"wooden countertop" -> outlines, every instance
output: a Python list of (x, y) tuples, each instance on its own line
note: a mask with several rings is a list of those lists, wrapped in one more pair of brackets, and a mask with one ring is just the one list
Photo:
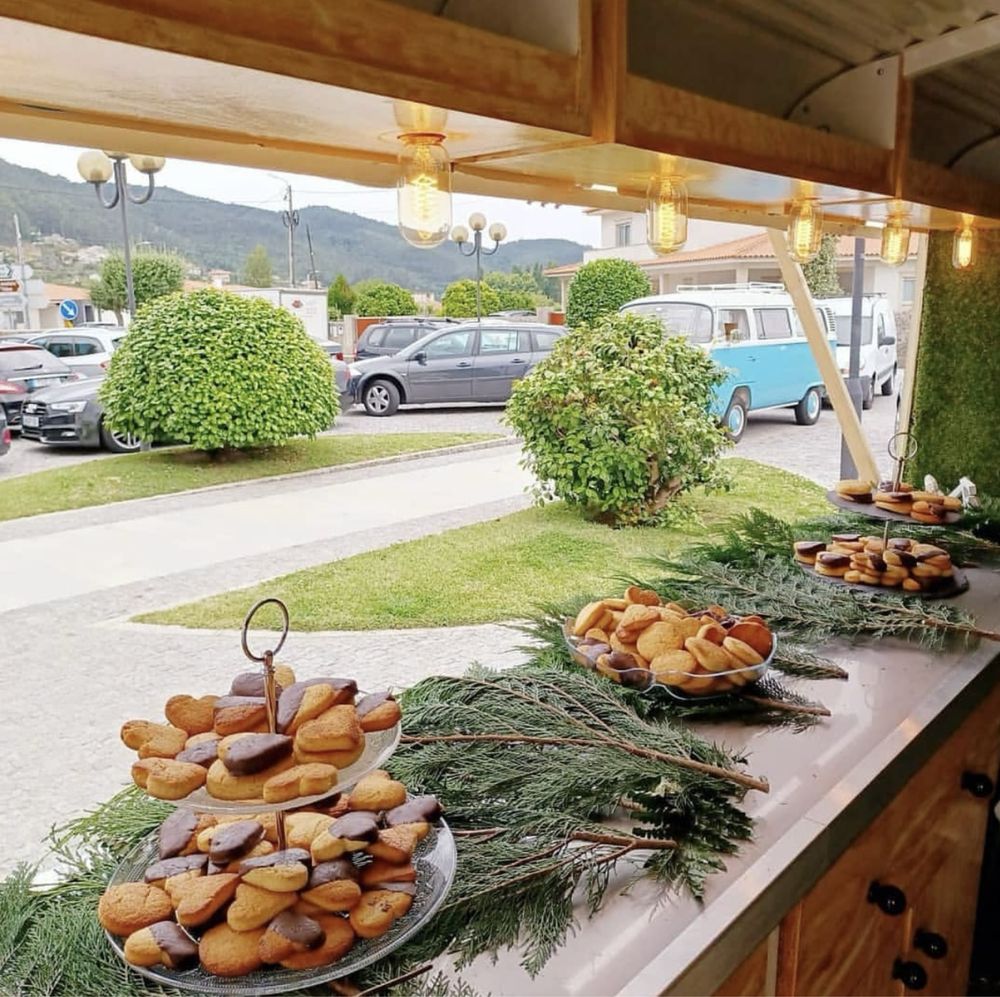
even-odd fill
[[(888, 640), (855, 645), (832, 644), (826, 653), (850, 671), (850, 679), (796, 683), (796, 687), (827, 704), (834, 716), (806, 732), (716, 724), (702, 726), (703, 735), (749, 754), (748, 770), (770, 779), (770, 794), (749, 793), (744, 804), (755, 820), (755, 839), (727, 863), (727, 870), (709, 879), (703, 904), (687, 896), (668, 895), (648, 880), (640, 880), (626, 893), (612, 891), (601, 911), (588, 920), (585, 906), (578, 907), (579, 928), (534, 980), (519, 966), (516, 953), (504, 952), (495, 965), (482, 958), (460, 973), (478, 992), (525, 995), (628, 994), (710, 994), (742, 962), (944, 740), (958, 728), (1000, 676), (1000, 644), (987, 641), (965, 648), (956, 644), (945, 652), (928, 652), (902, 641)], [(1000, 629), (1000, 573), (969, 569), (970, 591), (954, 601), (972, 612), (982, 626)]]

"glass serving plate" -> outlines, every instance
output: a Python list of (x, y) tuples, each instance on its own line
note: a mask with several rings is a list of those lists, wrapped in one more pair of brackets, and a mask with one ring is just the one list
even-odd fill
[[(184, 970), (172, 970), (163, 966), (139, 967), (126, 963), (128, 969), (156, 983), (181, 990), (226, 997), (254, 997), (305, 989), (358, 972), (395, 950), (416, 934), (434, 915), (445, 899), (453, 881), (457, 866), (455, 841), (446, 822), (441, 818), (415, 850), (412, 862), (417, 872), (416, 893), (409, 911), (385, 934), (375, 939), (358, 939), (343, 959), (329, 965), (306, 970), (291, 970), (276, 966), (266, 967), (244, 976), (229, 978), (214, 976), (198, 966)], [(109, 881), (111, 886), (142, 879), (146, 868), (158, 859), (158, 832), (154, 832), (130, 851)], [(116, 954), (124, 961), (124, 938), (105, 932)], [(189, 935), (197, 941), (199, 931), (191, 930)]]
[(230, 801), (211, 796), (204, 785), (182, 799), (174, 801), (164, 801), (186, 809), (193, 809), (203, 813), (228, 814), (251, 814), (296, 809), (315, 803), (337, 793), (349, 790), (367, 774), (380, 767), (393, 755), (401, 736), (401, 724), (397, 723), (393, 728), (365, 734), (365, 749), (356, 762), (339, 770), (337, 781), (329, 790), (319, 794), (276, 803), (266, 802), (262, 799)]
[[(702, 693), (687, 692), (678, 687), (660, 682), (652, 671), (640, 668), (611, 671), (604, 671), (598, 668), (596, 660), (592, 659), (580, 649), (585, 640), (572, 634), (574, 619), (566, 619), (563, 625), (563, 633), (569, 651), (574, 661), (589, 670), (596, 671), (613, 681), (644, 692), (658, 690), (678, 700), (689, 702), (706, 701), (747, 689), (762, 678), (766, 673), (774, 657), (777, 647), (777, 637), (772, 631), (772, 649), (766, 660), (757, 665), (711, 673), (678, 673), (689, 679), (695, 680), (711, 678), (716, 688), (708, 688)], [(723, 679), (730, 688), (717, 689)]]

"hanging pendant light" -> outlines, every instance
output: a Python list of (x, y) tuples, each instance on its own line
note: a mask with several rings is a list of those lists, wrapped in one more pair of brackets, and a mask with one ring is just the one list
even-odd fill
[(792, 203), (789, 214), (788, 233), (789, 252), (793, 259), (800, 263), (808, 262), (819, 252), (822, 236), (823, 215), (817, 198), (797, 198)]
[(890, 266), (898, 266), (905, 262), (909, 255), (910, 229), (906, 214), (902, 210), (896, 209), (891, 211), (883, 229), (881, 238), (880, 257), (883, 262)]
[(647, 188), (647, 241), (651, 250), (658, 255), (665, 255), (680, 249), (686, 241), (688, 221), (688, 197), (686, 185), (682, 178), (674, 176), (652, 177)]
[(972, 224), (973, 216), (962, 215), (962, 225), (955, 232), (953, 244), (952, 264), (955, 269), (966, 269), (972, 266), (975, 261), (975, 231)]
[(404, 133), (399, 137), (403, 145), (399, 158), (399, 173), (397, 185), (398, 227), (405, 240), (417, 248), (432, 248), (444, 242), (451, 228), (452, 216), (451, 176), (450, 161), (443, 144), (443, 133)]

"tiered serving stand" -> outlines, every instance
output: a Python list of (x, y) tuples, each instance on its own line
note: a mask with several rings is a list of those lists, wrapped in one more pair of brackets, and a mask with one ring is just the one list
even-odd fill
[[(441, 817), (415, 851), (412, 861), (417, 873), (416, 892), (410, 909), (387, 933), (375, 939), (358, 939), (345, 957), (334, 964), (307, 970), (290, 970), (274, 965), (237, 978), (214, 977), (199, 966), (181, 971), (160, 966), (147, 968), (127, 964), (131, 970), (162, 986), (209, 995), (230, 995), (236, 997), (277, 994), (305, 989), (358, 972), (401, 946), (427, 923), (443, 903), (455, 875), (458, 860), (454, 839), (446, 822)], [(359, 780), (388, 761), (400, 741), (401, 729), (398, 723), (390, 730), (366, 734), (364, 751), (358, 761), (338, 772), (338, 783), (327, 793), (279, 803), (260, 801), (223, 801), (210, 796), (203, 788), (174, 804), (199, 813), (227, 814), (236, 816), (275, 813), (278, 851), (286, 847), (284, 812), (310, 805), (351, 789)], [(289, 632), (289, 614), (284, 602), (270, 597), (255, 604), (248, 613), (242, 626), (241, 643), (244, 655), (263, 668), (268, 730), (277, 734), (274, 659), (283, 646)], [(266, 605), (275, 605), (282, 615), (283, 629), (275, 647), (256, 656), (249, 647), (249, 630), (252, 619)], [(142, 880), (144, 870), (158, 858), (158, 830), (134, 847), (114, 873), (109, 885)], [(114, 950), (124, 962), (124, 938), (105, 932)], [(188, 931), (197, 941), (198, 931)]]

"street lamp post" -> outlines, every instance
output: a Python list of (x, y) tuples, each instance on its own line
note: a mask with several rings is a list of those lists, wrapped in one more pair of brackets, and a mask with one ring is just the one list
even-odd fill
[[(164, 161), (162, 157), (92, 150), (81, 154), (78, 160), (78, 170), (83, 179), (93, 185), (99, 202), (106, 209), (120, 207), (123, 236), (123, 248), (127, 302), (130, 319), (134, 317), (136, 308), (127, 215), (127, 202), (140, 205), (149, 201), (154, 194), (155, 174), (163, 168)], [(147, 191), (135, 198), (128, 189), (125, 163), (127, 159), (135, 169), (147, 176)], [(106, 199), (103, 190), (104, 184), (113, 179), (113, 193)]]
[(476, 319), (481, 320), (481, 293), (482, 271), (481, 257), (495, 254), (500, 247), (500, 243), (506, 238), (506, 228), (502, 223), (496, 222), (490, 225), (488, 233), (494, 244), (491, 249), (483, 249), (482, 244), (483, 231), (486, 227), (487, 221), (482, 213), (476, 212), (469, 216), (469, 226), (473, 233), (473, 240), (467, 251), (464, 246), (469, 242), (469, 231), (465, 226), (457, 225), (452, 229), (450, 237), (457, 245), (463, 256), (476, 258)]

